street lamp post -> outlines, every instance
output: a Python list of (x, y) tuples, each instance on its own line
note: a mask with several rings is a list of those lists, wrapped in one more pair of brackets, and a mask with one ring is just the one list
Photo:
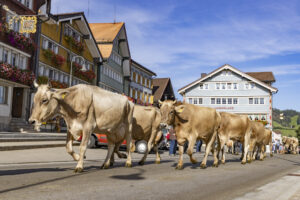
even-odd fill
[[(73, 56), (71, 60), (70, 75), (69, 83), (69, 87), (73, 86), (72, 85), (72, 64), (75, 60), (77, 58), (81, 58), (83, 60), (85, 59), (81, 56), (77, 55), (75, 56)], [(82, 71), (86, 71), (87, 70), (85, 66), (85, 63), (83, 63), (82, 67)]]

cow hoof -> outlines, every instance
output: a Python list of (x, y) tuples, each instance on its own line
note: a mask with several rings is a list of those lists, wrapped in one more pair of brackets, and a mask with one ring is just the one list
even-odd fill
[[(218, 167), (218, 163), (214, 163), (213, 166), (214, 167)], [(224, 164), (225, 164), (225, 163), (224, 162)]]
[(183, 169), (183, 165), (177, 165), (175, 169), (178, 170), (182, 170)]
[(241, 164), (244, 164), (242, 165), (246, 164), (246, 161), (242, 161)]
[(223, 160), (220, 162), (223, 164), (225, 164), (225, 161)]
[(270, 154), (270, 157), (273, 157), (273, 154)]
[(79, 173), (83, 172), (83, 168), (75, 168), (74, 173)]
[(127, 163), (126, 162), (125, 167), (130, 168), (132, 167), (132, 163)]
[(110, 163), (111, 168), (114, 164), (113, 162), (110, 162)]
[(207, 168), (206, 164), (202, 164), (201, 163), (200, 168), (205, 169)]
[(261, 158), (260, 157), (260, 161), (263, 161), (265, 159)]
[(249, 163), (250, 163), (253, 161), (251, 160), (246, 161)]
[(137, 164), (141, 165), (144, 165), (144, 161), (141, 161)]
[(155, 163), (156, 164), (160, 164), (161, 163), (160, 160), (156, 160)]
[(84, 159), (86, 159), (86, 156), (84, 156)]
[(191, 163), (193, 164), (197, 164), (197, 161), (193, 159), (191, 159)]
[(109, 163), (109, 165), (105, 164), (104, 163), (101, 167), (101, 169), (108, 169), (110, 165)]

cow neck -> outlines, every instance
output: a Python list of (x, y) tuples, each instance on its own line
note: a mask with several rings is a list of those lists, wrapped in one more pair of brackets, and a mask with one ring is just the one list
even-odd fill
[(71, 105), (67, 103), (65, 99), (64, 100), (60, 100), (58, 101), (59, 107), (59, 113), (65, 118), (76, 118), (77, 114), (72, 107), (73, 106), (69, 106)]

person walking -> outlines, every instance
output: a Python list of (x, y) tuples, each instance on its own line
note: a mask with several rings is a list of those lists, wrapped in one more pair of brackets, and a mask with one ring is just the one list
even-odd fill
[(199, 153), (201, 152), (202, 140), (198, 140), (196, 146), (196, 152), (200, 152)]
[(172, 126), (170, 126), (169, 129), (169, 136), (170, 142), (169, 155), (171, 156), (175, 156), (177, 147), (177, 143), (176, 136), (174, 130)]

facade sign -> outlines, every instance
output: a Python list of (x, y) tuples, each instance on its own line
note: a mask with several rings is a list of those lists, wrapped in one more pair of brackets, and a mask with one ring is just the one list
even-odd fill
[(36, 16), (24, 17), (26, 16), (22, 17), (21, 18), (21, 23), (20, 32), (23, 33), (34, 33), (36, 32), (36, 28), (37, 20)]

